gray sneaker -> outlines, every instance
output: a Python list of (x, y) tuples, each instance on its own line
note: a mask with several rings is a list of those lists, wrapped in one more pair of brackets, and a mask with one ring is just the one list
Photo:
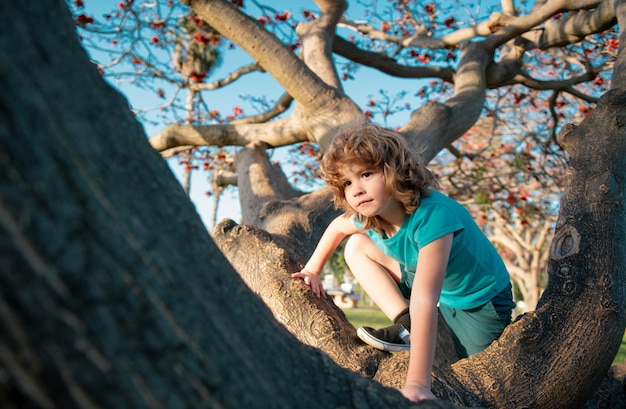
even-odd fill
[(376, 330), (369, 327), (360, 327), (357, 331), (357, 336), (365, 343), (375, 348), (385, 351), (396, 352), (408, 350), (410, 349), (410, 333), (402, 324), (395, 324), (388, 327)]

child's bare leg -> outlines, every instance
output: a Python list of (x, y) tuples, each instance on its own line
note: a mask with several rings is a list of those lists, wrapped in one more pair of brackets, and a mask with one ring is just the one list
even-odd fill
[(398, 286), (401, 274), (398, 262), (383, 253), (366, 234), (353, 234), (346, 243), (344, 256), (347, 264), (353, 274), (364, 290), (390, 320), (394, 320), (399, 314), (408, 308), (408, 300), (404, 298)]

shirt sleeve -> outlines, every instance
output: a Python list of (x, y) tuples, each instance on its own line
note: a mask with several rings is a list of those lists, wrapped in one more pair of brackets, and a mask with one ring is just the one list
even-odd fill
[(425, 206), (424, 208), (418, 209), (419, 215), (414, 233), (414, 238), (419, 249), (434, 241), (450, 233), (457, 233), (463, 230), (464, 226), (461, 220), (457, 216), (454, 210), (442, 204), (438, 204), (431, 206)]

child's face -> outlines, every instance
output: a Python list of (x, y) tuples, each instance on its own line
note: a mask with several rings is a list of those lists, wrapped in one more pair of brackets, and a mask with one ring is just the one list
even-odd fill
[(385, 218), (390, 215), (389, 212), (397, 212), (399, 202), (398, 202), (388, 194), (382, 169), (366, 168), (362, 165), (356, 164), (346, 164), (342, 170), (342, 180), (345, 198), (350, 207), (356, 212), (366, 217), (379, 216)]

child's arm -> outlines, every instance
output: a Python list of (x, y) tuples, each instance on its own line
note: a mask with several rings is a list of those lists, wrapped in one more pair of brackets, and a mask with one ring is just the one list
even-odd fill
[(299, 272), (292, 274), (292, 277), (298, 278), (302, 278), (306, 284), (310, 286), (313, 293), (318, 297), (326, 298), (326, 294), (321, 283), (320, 274), (325, 264), (330, 256), (345, 237), (358, 232), (358, 231), (351, 218), (344, 215), (340, 215), (331, 222), (324, 232), (311, 257), (302, 270)]
[(444, 236), (428, 244), (420, 249), (418, 262), (410, 300), (410, 314), (411, 318), (409, 366), (405, 385), (401, 390), (404, 396), (413, 401), (417, 401), (425, 399), (436, 399), (431, 390), (431, 374), (434, 358), (437, 333), (437, 319), (438, 314), (437, 305), (440, 295), (451, 249), (453, 233)]

